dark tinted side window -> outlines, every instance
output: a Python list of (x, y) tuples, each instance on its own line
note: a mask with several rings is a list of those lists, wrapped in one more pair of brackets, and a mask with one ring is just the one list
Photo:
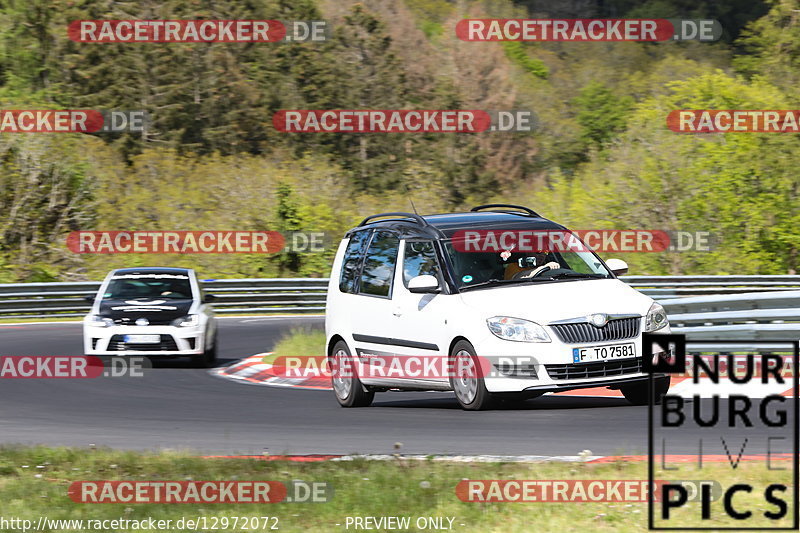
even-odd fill
[(339, 287), (340, 291), (350, 293), (356, 293), (358, 288), (357, 285), (361, 262), (363, 257), (366, 246), (369, 240), (370, 231), (362, 231), (352, 234), (344, 255), (340, 277)]
[(368, 248), (361, 277), (360, 292), (366, 294), (389, 297), (391, 293), (391, 289), (399, 246), (399, 239), (393, 234), (379, 230), (373, 237)]
[(404, 256), (403, 275), (404, 284), (407, 288), (409, 280), (417, 276), (424, 275), (431, 275), (438, 278), (439, 269), (433, 244), (431, 241), (407, 241), (405, 244)]

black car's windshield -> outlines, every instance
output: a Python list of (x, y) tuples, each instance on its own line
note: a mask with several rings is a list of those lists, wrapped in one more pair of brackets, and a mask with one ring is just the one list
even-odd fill
[(120, 275), (112, 278), (103, 296), (104, 299), (125, 300), (148, 299), (192, 299), (192, 291), (189, 276), (177, 274), (136, 274), (134, 275)]
[(608, 278), (614, 277), (591, 251), (568, 251), (509, 253), (460, 251), (450, 242), (446, 242), (445, 246), (454, 270), (455, 280), (461, 290), (476, 287), (504, 286), (515, 283), (532, 283), (557, 280)]

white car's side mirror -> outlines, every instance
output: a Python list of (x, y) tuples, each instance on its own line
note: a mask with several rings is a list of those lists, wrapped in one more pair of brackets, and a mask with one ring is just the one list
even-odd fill
[(615, 275), (619, 276), (628, 273), (628, 266), (626, 262), (620, 259), (613, 258), (606, 261), (606, 265)]
[(431, 275), (421, 275), (413, 278), (408, 282), (408, 290), (413, 293), (436, 293), (440, 292), (439, 283), (436, 277)]

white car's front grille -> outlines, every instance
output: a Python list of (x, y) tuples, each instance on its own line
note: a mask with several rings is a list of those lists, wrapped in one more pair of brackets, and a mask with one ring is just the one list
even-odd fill
[[(173, 322), (174, 318), (168, 318), (148, 317), (148, 325), (154, 326), (159, 325), (169, 325)], [(127, 326), (131, 326), (135, 325), (136, 319), (134, 318), (129, 318), (117, 318), (113, 320), (116, 325)]]
[(161, 334), (159, 343), (126, 343), (124, 340), (124, 335), (113, 335), (108, 346), (108, 351), (178, 351), (178, 347), (174, 339), (171, 335)]
[(621, 340), (635, 338), (639, 335), (640, 325), (640, 317), (612, 319), (603, 327), (597, 327), (587, 322), (555, 324), (550, 325), (560, 340), (566, 344), (587, 343)]

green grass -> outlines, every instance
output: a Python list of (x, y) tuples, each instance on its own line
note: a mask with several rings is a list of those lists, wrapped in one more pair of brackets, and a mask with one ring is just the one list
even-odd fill
[[(621, 533), (646, 530), (647, 503), (464, 503), (457, 498), (454, 489), (461, 479), (646, 479), (646, 464), (622, 462), (605, 464), (561, 463), (450, 463), (428, 460), (410, 460), (301, 463), (239, 459), (203, 459), (179, 452), (152, 454), (98, 449), (36, 448), (13, 448), (0, 448), (0, 517), (38, 520), (41, 515), (52, 519), (171, 519), (175, 522), (182, 517), (278, 517), (281, 531), (344, 531), (346, 516), (410, 516), (414, 520), (419, 517), (454, 517), (453, 530), (470, 532), (593, 531)], [(254, 480), (324, 482), (333, 485), (333, 499), (326, 503), (300, 503), (216, 505), (172, 504), (76, 504), (66, 496), (70, 482), (83, 480)], [(726, 463), (709, 464), (699, 473), (693, 465), (683, 465), (679, 472), (670, 472), (670, 479), (715, 479), (726, 485), (746, 478), (757, 485), (779, 478), (790, 485), (791, 469), (768, 472), (762, 463), (745, 463), (734, 472)], [(737, 505), (749, 504), (755, 513), (768, 507), (755, 494), (736, 498)], [(721, 503), (711, 505), (715, 514), (719, 512)], [(722, 524), (715, 521), (707, 525), (714, 526)]]
[(22, 317), (12, 317), (0, 318), (0, 324), (28, 323), (45, 322), (67, 322), (82, 323), (82, 317), (62, 317), (40, 318), (29, 318), (20, 316)]
[(276, 345), (272, 354), (266, 356), (262, 359), (266, 363), (270, 363), (278, 357), (317, 357), (325, 355), (325, 343), (326, 339), (325, 332), (320, 330), (316, 330), (309, 327), (297, 327), (291, 329), (288, 334), (281, 338)]

